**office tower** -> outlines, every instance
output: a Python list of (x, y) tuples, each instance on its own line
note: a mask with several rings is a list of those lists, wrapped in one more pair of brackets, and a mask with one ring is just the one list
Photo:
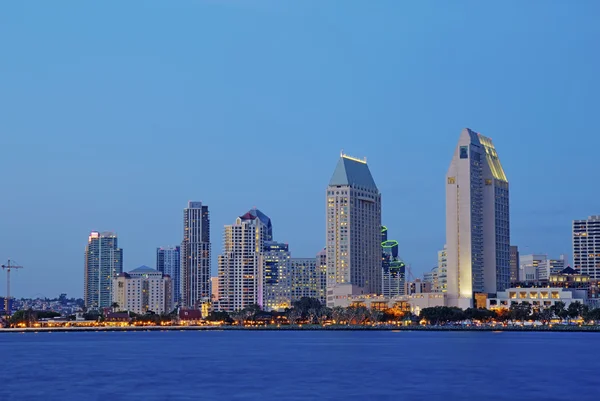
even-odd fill
[(520, 261), (518, 247), (516, 246), (510, 246), (510, 280), (511, 284), (519, 281), (519, 269)]
[(113, 294), (113, 280), (118, 274), (122, 273), (123, 267), (123, 251), (118, 246), (117, 234), (110, 232), (105, 232), (101, 233), (94, 231), (90, 233), (85, 251), (84, 288), (84, 298), (85, 306), (90, 309), (107, 308), (111, 306)]
[(519, 281), (524, 282), (528, 282), (536, 281), (540, 279), (538, 271), (539, 264), (546, 262), (547, 258), (547, 254), (530, 254), (528, 255), (520, 255), (519, 276)]
[(463, 308), (472, 307), (475, 293), (495, 293), (509, 287), (510, 278), (509, 187), (507, 179), (491, 139), (466, 128), (462, 132), (446, 177), (446, 204), (447, 282), (449, 304)]
[(216, 277), (211, 277), (211, 297), (214, 303), (218, 301), (219, 287), (218, 276)]
[(260, 211), (255, 208), (237, 218), (235, 224), (225, 226), (224, 229), (222, 254), (218, 258), (219, 296), (218, 309), (225, 311), (237, 311), (254, 304), (263, 305), (263, 251), (265, 241), (272, 241), (272, 227), (270, 219)]
[(149, 312), (153, 312), (157, 314), (163, 314), (172, 312), (173, 308), (173, 290), (172, 281), (170, 277), (157, 270), (152, 269), (146, 266), (142, 266), (129, 272), (119, 274), (114, 280), (114, 285), (113, 302), (118, 304), (117, 310), (133, 312), (137, 314), (145, 314)]
[(381, 294), (381, 195), (374, 181), (366, 161), (348, 156), (342, 153), (326, 191), (326, 232), (328, 305), (332, 306), (335, 296), (358, 294)]
[(290, 253), (287, 244), (271, 241), (265, 241), (263, 248), (263, 258), (264, 262), (263, 273), (263, 309), (267, 311), (283, 311), (287, 308), (291, 308), (291, 285), (290, 262)]
[(387, 297), (393, 297), (401, 295), (404, 295), (405, 271), (405, 263), (398, 258), (398, 242), (394, 240), (387, 240), (381, 243), (382, 255), (382, 294)]
[(210, 287), (210, 266), (211, 262), (210, 223), (208, 207), (199, 202), (189, 202), (188, 207), (184, 209), (184, 224), (183, 241), (181, 247), (181, 303), (183, 307), (199, 309), (203, 303), (209, 302), (211, 298)]
[(579, 273), (588, 275), (592, 280), (596, 280), (600, 279), (600, 215), (591, 216), (586, 220), (573, 220), (573, 266)]
[(562, 271), (568, 267), (567, 259), (565, 255), (560, 255), (558, 259), (550, 259), (546, 258), (546, 260), (542, 261), (538, 264), (537, 271), (537, 275), (539, 280), (543, 281), (550, 280), (550, 276), (554, 276), (559, 275)]
[(326, 247), (316, 255), (317, 267), (317, 297), (321, 303), (321, 304), (325, 306), (327, 301), (327, 254)]
[(174, 247), (165, 247), (157, 248), (157, 260), (156, 264), (157, 270), (166, 275), (170, 276), (173, 289), (172, 293), (173, 295), (173, 304), (176, 305), (180, 302), (181, 298), (181, 254), (179, 245)]
[(438, 268), (437, 277), (436, 292), (447, 292), (447, 246), (444, 244), (444, 248), (438, 252)]

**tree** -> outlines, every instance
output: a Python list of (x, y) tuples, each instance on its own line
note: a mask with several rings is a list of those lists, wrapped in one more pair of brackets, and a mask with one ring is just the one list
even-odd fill
[(336, 324), (341, 324), (341, 322), (346, 320), (346, 312), (344, 308), (337, 306), (332, 308), (332, 318)]
[(114, 312), (119, 309), (119, 304), (116, 302), (114, 302), (111, 304), (112, 312)]
[(235, 311), (230, 313), (230, 317), (239, 325), (242, 326), (246, 317), (246, 313), (244, 311), (240, 310), (241, 311)]
[(513, 303), (510, 307), (510, 315), (512, 320), (521, 320), (523, 324), (524, 321), (530, 317), (532, 313), (532, 307), (530, 303), (526, 302), (519, 303)]
[(565, 319), (568, 315), (568, 313), (566, 309), (565, 308), (565, 303), (561, 301), (556, 301), (555, 304), (551, 306), (551, 308), (555, 316), (561, 319)]
[(293, 308), (288, 311), (287, 316), (291, 324), (297, 324), (298, 322), (302, 317), (302, 313), (299, 309), (295, 308)]
[(229, 323), (233, 322), (233, 320), (227, 312), (223, 311), (214, 311), (210, 312), (206, 319), (208, 321), (221, 321)]
[(323, 306), (318, 299), (314, 298), (307, 297), (303, 297), (298, 300), (293, 302), (292, 303), (292, 309), (296, 309), (300, 311), (303, 318), (309, 318), (309, 311), (312, 309), (318, 310)]
[(567, 314), (569, 318), (569, 324), (571, 319), (575, 319), (580, 316), (582, 315), (583, 309), (583, 305), (578, 301), (577, 301), (570, 303), (570, 304), (567, 309)]
[(331, 317), (332, 312), (331, 308), (326, 307), (322, 307), (319, 311), (318, 322), (321, 326), (322, 325)]
[(309, 324), (313, 324), (318, 318), (321, 312), (321, 307), (317, 308), (312, 308), (308, 310), (307, 314), (308, 322)]
[(369, 321), (372, 323), (376, 323), (381, 321), (383, 317), (383, 312), (379, 310), (373, 309), (371, 309), (369, 313)]

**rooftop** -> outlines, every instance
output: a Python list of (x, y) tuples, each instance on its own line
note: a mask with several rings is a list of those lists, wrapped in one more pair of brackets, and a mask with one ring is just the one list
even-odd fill
[(365, 159), (360, 159), (349, 156), (342, 153), (328, 186), (347, 186), (360, 187), (371, 190), (377, 190), (377, 187), (372, 176)]

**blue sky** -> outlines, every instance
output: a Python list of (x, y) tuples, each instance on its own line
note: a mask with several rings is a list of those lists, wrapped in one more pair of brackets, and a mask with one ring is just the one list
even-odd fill
[[(155, 263), (155, 247), (181, 242), (182, 211), (188, 200), (201, 200), (210, 206), (213, 256), (220, 252), (222, 227), (255, 205), (273, 219), (275, 239), (289, 243), (294, 257), (313, 257), (324, 244), (326, 186), (342, 149), (353, 156), (366, 156), (383, 198), (383, 221), (400, 244), (400, 253), (418, 275), (434, 266), (445, 239), (445, 174), (462, 127), (469, 127), (493, 139), (511, 184), (511, 240), (525, 253), (571, 254), (570, 220), (600, 213), (597, 167), (600, 56), (598, 52), (600, 3), (593, 1), (376, 1), (328, 1), (180, 0), (176, 1), (10, 2), (0, 7), (0, 143), (2, 172), (0, 176), (0, 258), (13, 258), (27, 268), (14, 273), (14, 296), (55, 296), (61, 292), (80, 297), (83, 291), (83, 254), (89, 230), (116, 230), (124, 252), (125, 270)], [(0, 276), (0, 294), (4, 294), (5, 277)]]

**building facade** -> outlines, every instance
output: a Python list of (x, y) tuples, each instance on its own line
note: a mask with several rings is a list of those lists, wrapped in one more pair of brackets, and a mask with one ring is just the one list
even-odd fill
[(383, 296), (390, 297), (404, 295), (405, 287), (404, 288), (405, 278), (405, 273), (406, 267), (403, 261), (398, 258), (398, 242), (395, 240), (387, 240), (387, 235), (385, 235), (386, 240), (381, 243), (382, 255), (382, 289), (381, 293)]
[(567, 308), (573, 302), (578, 302), (582, 304), (587, 304), (587, 294), (585, 290), (553, 287), (549, 288), (509, 288), (504, 291), (498, 292), (496, 296), (487, 300), (487, 309), (506, 308), (510, 308), (511, 304), (529, 303), (534, 308), (549, 308), (557, 302), (564, 302)]
[(237, 311), (254, 304), (263, 305), (264, 278), (263, 274), (264, 256), (264, 242), (272, 240), (272, 230), (271, 219), (255, 208), (237, 218), (235, 224), (224, 226), (222, 254), (218, 258), (219, 300), (217, 309), (230, 312)]
[(543, 254), (530, 254), (526, 255), (520, 255), (519, 260), (520, 260), (519, 271), (519, 282), (531, 282), (536, 281), (540, 279), (539, 274), (539, 264), (547, 262), (547, 255)]
[(520, 281), (519, 275), (520, 257), (519, 252), (517, 246), (510, 246), (510, 280), (511, 284)]
[(573, 220), (573, 268), (584, 274), (588, 275), (591, 279), (596, 280), (600, 279), (600, 216), (591, 216), (586, 220)]
[(184, 225), (183, 239), (181, 247), (181, 276), (180, 280), (181, 294), (181, 305), (185, 308), (200, 308), (203, 303), (209, 302), (211, 298), (210, 285), (211, 254), (210, 231), (210, 220), (208, 206), (204, 205), (200, 202), (188, 202), (188, 206), (184, 210)]
[(446, 177), (446, 226), (447, 260), (447, 286), (449, 302), (453, 306), (464, 308), (472, 307), (474, 293), (495, 293), (508, 287), (510, 280), (510, 236), (509, 213), (509, 187), (507, 179), (491, 139), (466, 128), (462, 131)]
[(181, 251), (179, 246), (173, 247), (165, 247), (157, 248), (157, 254), (156, 269), (165, 275), (170, 276), (173, 289), (172, 293), (173, 295), (173, 304), (175, 305), (179, 304), (181, 297)]
[(448, 246), (444, 245), (443, 249), (438, 252), (438, 278), (437, 282), (434, 282), (434, 292), (447, 292), (447, 247)]
[(567, 264), (567, 260), (565, 255), (560, 255), (558, 259), (547, 259), (538, 264), (538, 268), (537, 275), (539, 280), (549, 280), (551, 276), (559, 274), (568, 267)]
[[(328, 305), (334, 300), (329, 298), (329, 293), (345, 291), (351, 294), (356, 292), (381, 294), (381, 195), (375, 183), (365, 160), (354, 158), (342, 153), (326, 191), (326, 232)], [(340, 287), (335, 292), (332, 287)]]
[(157, 270), (152, 269), (146, 266), (142, 266), (127, 273), (120, 273), (114, 280), (114, 290), (112, 302), (118, 304), (117, 309), (125, 311), (133, 312), (137, 314), (145, 314), (149, 312), (153, 312), (157, 314), (163, 314), (170, 313), (173, 309), (173, 289), (172, 282), (170, 277)]
[(317, 265), (317, 297), (323, 306), (327, 304), (327, 254), (326, 247), (316, 255)]
[(90, 309), (107, 308), (112, 304), (114, 278), (123, 271), (123, 250), (118, 247), (118, 243), (117, 234), (110, 232), (98, 232), (94, 231), (90, 233), (85, 251), (84, 284), (84, 298), (85, 306)]
[(292, 280), (290, 268), (290, 254), (288, 244), (271, 241), (265, 241), (263, 248), (263, 258), (264, 262), (263, 273), (263, 310), (268, 311), (283, 311), (287, 308), (291, 307), (291, 287)]

